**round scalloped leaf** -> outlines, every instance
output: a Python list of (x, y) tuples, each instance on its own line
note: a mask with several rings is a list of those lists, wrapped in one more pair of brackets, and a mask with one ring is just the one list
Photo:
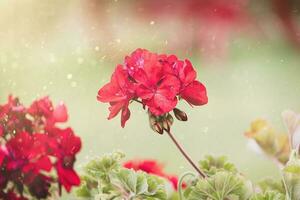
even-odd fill
[(224, 171), (225, 172), (218, 172), (214, 175), (205, 179), (200, 179), (196, 186), (191, 187), (191, 191), (186, 199), (190, 200), (225, 200), (223, 199), (230, 200), (247, 200), (251, 196), (252, 190), (252, 184), (239, 175)]
[(199, 161), (200, 167), (204, 172), (206, 174), (209, 176), (216, 174), (218, 172), (223, 171), (227, 171), (232, 173), (236, 173), (238, 172), (236, 168), (233, 163), (228, 162), (228, 160), (226, 156), (214, 157), (209, 155), (207, 156), (206, 156), (204, 160)]

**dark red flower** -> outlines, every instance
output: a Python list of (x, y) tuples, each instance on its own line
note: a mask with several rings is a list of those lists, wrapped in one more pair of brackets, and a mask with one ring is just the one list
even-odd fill
[(38, 142), (38, 134), (33, 135), (35, 136), (30, 135), (26, 132), (22, 132), (17, 135), (13, 138), (7, 142), (6, 146), (8, 154), (6, 164), (6, 169), (9, 171), (20, 170), (24, 173), (31, 173), (33, 176), (38, 174), (42, 171), (46, 171), (48, 172), (51, 170), (52, 166), (51, 162), (45, 150), (45, 146), (46, 144)]
[(50, 97), (44, 97), (44, 98), (34, 101), (28, 110), (29, 114), (30, 114), (35, 117), (35, 121), (36, 129), (39, 129), (39, 126), (42, 126), (44, 128), (43, 126), (51, 127), (56, 123), (61, 122), (66, 122), (68, 119), (68, 115), (66, 107), (63, 102), (60, 102), (55, 108), (53, 105), (49, 98)]
[(1, 137), (5, 137), (7, 135), (14, 135), (18, 133), (18, 132), (27, 131), (31, 131), (32, 126), (32, 122), (28, 119), (26, 117), (26, 108), (21, 104), (20, 103), (18, 98), (14, 98), (11, 94), (8, 98), (8, 102), (4, 105), (0, 105), (0, 131), (2, 132)]
[[(76, 156), (81, 147), (81, 142), (79, 137), (75, 136), (71, 128), (61, 129), (55, 125), (59, 122), (65, 122), (68, 118), (67, 109), (62, 102), (55, 108), (48, 97), (43, 98), (34, 102), (29, 108), (24, 107), (17, 98), (10, 96), (7, 104), (0, 105), (0, 138), (2, 146), (0, 148), (0, 197), (6, 199), (16, 199), (24, 200), (23, 196), (28, 197), (33, 197), (39, 199), (48, 197), (51, 195), (49, 190), (52, 184), (57, 182), (65, 187), (68, 192), (70, 191), (72, 186), (79, 185), (80, 181), (78, 176), (73, 168)], [(57, 173), (53, 173), (52, 168), (55, 168)]]
[(44, 175), (40, 174), (36, 176), (30, 176), (30, 174), (27, 174), (24, 181), (28, 185), (29, 191), (31, 195), (38, 198), (39, 199), (43, 199), (47, 198), (50, 194), (49, 189), (50, 188), (52, 179), (51, 178)]
[(56, 140), (58, 145), (54, 153), (55, 155), (58, 159), (55, 166), (58, 174), (59, 183), (63, 185), (68, 192), (70, 191), (72, 186), (78, 186), (80, 183), (80, 179), (79, 177), (73, 168), (73, 167), (75, 160), (75, 156), (79, 151), (81, 148), (81, 141), (79, 137), (75, 136), (75, 135), (72, 130), (73, 129), (68, 128), (63, 130), (57, 129), (54, 137), (55, 137)]
[(124, 127), (127, 120), (129, 119), (130, 115), (130, 111), (128, 107), (130, 101), (134, 96), (135, 90), (134, 92), (134, 87), (133, 83), (129, 80), (127, 72), (125, 71), (121, 65), (119, 65), (116, 69), (111, 78), (111, 81), (100, 89), (98, 93), (97, 99), (102, 102), (109, 102), (111, 106), (109, 107), (110, 113), (108, 119), (112, 119), (113, 118), (121, 111), (122, 111), (121, 116), (121, 126)]

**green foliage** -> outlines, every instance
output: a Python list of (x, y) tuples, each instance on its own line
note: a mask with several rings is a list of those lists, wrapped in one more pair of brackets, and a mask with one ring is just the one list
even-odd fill
[(298, 153), (294, 150), (293, 150), (291, 154), (290, 158), (283, 170), (283, 175), (287, 193), (288, 198), (292, 200), (300, 200), (300, 161)]
[(112, 154), (104, 156), (101, 158), (90, 161), (86, 166), (84, 170), (85, 174), (82, 178), (82, 183), (80, 187), (77, 191), (77, 196), (88, 199), (102, 200), (122, 200), (126, 199), (135, 200), (166, 200), (167, 198), (165, 188), (164, 181), (158, 177), (149, 175), (143, 172), (138, 172), (128, 169), (123, 168), (120, 164), (120, 160), (125, 156), (121, 153), (117, 152)]
[(261, 191), (265, 193), (265, 192), (272, 191), (280, 193), (284, 195), (286, 191), (285, 190), (284, 184), (281, 180), (279, 181), (275, 180), (271, 178), (267, 178), (263, 180), (258, 183), (258, 185)]
[(201, 179), (197, 182), (196, 186), (192, 186), (191, 191), (186, 198), (189, 200), (225, 200), (223, 199), (230, 200), (245, 200), (249, 199), (252, 193), (252, 187), (251, 183), (238, 174), (236, 174), (223, 170), (225, 171), (220, 171), (211, 176), (206, 179)]
[(211, 176), (221, 171), (225, 171), (233, 173), (237, 173), (237, 170), (233, 163), (228, 162), (228, 161), (227, 157), (223, 156), (217, 157), (210, 156), (206, 156), (205, 159), (199, 162), (200, 166), (200, 167), (204, 172), (206, 175)]
[(285, 195), (282, 194), (278, 192), (273, 191), (269, 191), (267, 192), (266, 192), (262, 194), (257, 194), (252, 197), (251, 200), (285, 200)]
[[(200, 167), (208, 177), (204, 179), (196, 176), (186, 184), (188, 185), (184, 192), (185, 200), (300, 200), (300, 160), (297, 153), (293, 151), (287, 164), (283, 169), (283, 180), (279, 181), (269, 178), (265, 179), (257, 184), (254, 189), (252, 183), (241, 175), (233, 164), (227, 161), (227, 158), (223, 156), (219, 157), (206, 156), (204, 160), (200, 161)], [(124, 158), (124, 153), (116, 152), (91, 161), (85, 166), (81, 185), (77, 192), (77, 196), (84, 199), (105, 200), (174, 200), (180, 199), (176, 193), (171, 193), (167, 195), (166, 188), (167, 188), (165, 180), (156, 176), (150, 175), (144, 172), (123, 168), (120, 161)]]

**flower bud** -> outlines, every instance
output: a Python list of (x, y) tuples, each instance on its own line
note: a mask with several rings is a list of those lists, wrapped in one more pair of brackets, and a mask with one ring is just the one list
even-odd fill
[(157, 121), (154, 125), (153, 123), (152, 129), (158, 133), (161, 134), (163, 134), (164, 129), (163, 128), (162, 123), (158, 122)]
[(164, 131), (163, 124), (155, 115), (154, 115), (150, 112), (148, 112), (149, 120), (149, 124), (152, 130), (160, 134), (163, 134), (163, 129)]
[(167, 130), (165, 131), (169, 132), (173, 123), (173, 121), (174, 121), (172, 116), (168, 113), (163, 119), (163, 122), (162, 122), (164, 130)]
[(168, 113), (167, 118), (166, 118), (170, 126), (173, 124), (174, 120), (171, 114)]
[(174, 108), (173, 111), (176, 118), (181, 121), (187, 121), (188, 119), (188, 118), (185, 112), (182, 111), (177, 108)]

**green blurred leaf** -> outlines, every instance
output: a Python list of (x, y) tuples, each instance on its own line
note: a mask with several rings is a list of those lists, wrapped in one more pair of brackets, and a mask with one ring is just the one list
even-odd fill
[(196, 186), (192, 187), (190, 192), (187, 198), (189, 200), (201, 200), (199, 199), (208, 200), (225, 200), (223, 199), (232, 200), (247, 200), (251, 196), (252, 190), (252, 186), (250, 182), (245, 180), (243, 177), (238, 174), (234, 174), (230, 172), (222, 171), (224, 172), (218, 172), (210, 177), (206, 179), (200, 179)]
[(204, 172), (206, 174), (209, 176), (216, 174), (218, 172), (222, 171), (226, 171), (234, 173), (236, 173), (238, 172), (236, 168), (233, 163), (228, 162), (228, 160), (226, 156), (214, 157), (209, 155), (207, 156), (206, 156), (204, 160), (199, 161), (200, 167)]
[(283, 170), (283, 174), (284, 180), (286, 186), (287, 192), (288, 197), (293, 200), (300, 200), (300, 170), (299, 172), (300, 165), (300, 161), (298, 153), (294, 150), (291, 153), (290, 159), (289, 160)]
[(268, 192), (261, 194), (257, 194), (252, 197), (251, 200), (285, 200), (285, 195), (282, 194), (278, 192), (274, 191), (268, 191)]
[(285, 192), (284, 183), (283, 184), (282, 180), (278, 181), (271, 178), (267, 178), (263, 180), (258, 183), (259, 188), (263, 191), (261, 192), (265, 192), (272, 191), (277, 192), (283, 194), (285, 194), (286, 190)]

